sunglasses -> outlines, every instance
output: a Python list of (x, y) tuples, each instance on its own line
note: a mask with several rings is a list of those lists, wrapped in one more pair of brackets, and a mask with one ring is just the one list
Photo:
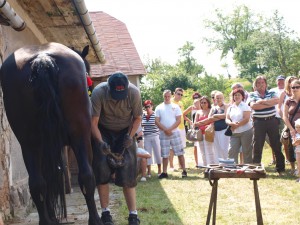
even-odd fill
[(300, 86), (294, 86), (290, 88), (294, 90), (295, 89), (300, 89)]
[(183, 96), (183, 94), (177, 93), (176, 92), (177, 95), (182, 96)]
[(151, 107), (152, 106), (148, 105), (144, 107), (146, 108), (146, 109)]

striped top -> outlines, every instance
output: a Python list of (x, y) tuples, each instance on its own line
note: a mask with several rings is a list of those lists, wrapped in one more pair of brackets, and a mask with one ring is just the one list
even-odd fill
[(159, 135), (159, 129), (155, 123), (155, 112), (153, 112), (150, 116), (149, 120), (148, 118), (147, 120), (147, 115), (145, 114), (143, 114), (142, 121), (142, 125), (144, 136), (156, 134)]
[[(259, 110), (252, 110), (252, 114), (254, 118), (264, 118), (274, 116), (276, 115), (276, 111), (275, 106), (276, 105), (272, 106), (271, 107)], [(278, 96), (276, 94), (274, 91), (267, 91), (266, 89), (265, 96), (261, 96), (258, 91), (252, 92), (250, 93), (249, 100), (249, 106), (251, 102), (255, 102), (262, 99), (271, 99)]]

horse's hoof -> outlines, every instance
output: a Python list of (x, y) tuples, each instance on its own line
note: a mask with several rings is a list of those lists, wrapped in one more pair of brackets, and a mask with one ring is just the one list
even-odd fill
[(88, 224), (89, 225), (104, 225), (101, 220), (100, 217), (96, 217), (98, 218), (89, 219)]

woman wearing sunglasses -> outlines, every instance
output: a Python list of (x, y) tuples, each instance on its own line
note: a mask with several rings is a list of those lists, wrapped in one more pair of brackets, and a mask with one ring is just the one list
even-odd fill
[[(300, 80), (296, 79), (292, 81), (290, 85), (292, 96), (288, 98), (284, 104), (283, 111), (283, 119), (286, 125), (289, 129), (291, 138), (294, 139), (296, 134), (295, 127), (294, 125), (296, 120), (300, 118)], [(291, 172), (294, 176), (295, 168), (295, 162), (296, 160), (294, 154), (294, 149), (293, 147), (289, 147), (289, 159), (291, 167)], [(298, 162), (298, 166), (300, 162)]]
[(207, 142), (205, 139), (205, 130), (207, 127), (212, 121), (208, 116), (210, 112), (211, 108), (211, 104), (208, 98), (209, 97), (203, 96), (200, 100), (200, 107), (201, 109), (196, 112), (194, 126), (198, 126), (201, 131), (202, 131), (203, 137), (203, 141), (196, 142), (197, 148), (199, 151), (202, 157), (203, 162), (203, 166), (206, 166), (210, 164), (214, 164), (218, 162), (217, 161), (215, 155), (214, 146), (213, 142)]
[[(292, 91), (290, 87), (292, 82), (293, 81), (298, 78), (294, 76), (289, 76), (285, 79), (284, 90), (279, 97), (279, 102), (277, 106), (278, 107), (277, 109), (279, 113), (281, 118), (283, 118), (283, 112), (284, 104), (287, 99), (292, 96)], [(284, 150), (286, 158), (286, 159), (290, 161), (289, 150), (289, 148), (293, 148), (293, 146), (285, 141), (281, 141), (283, 145)], [(293, 165), (290, 166), (293, 167), (290, 169), (294, 170), (296, 168), (293, 168), (295, 166)], [(285, 130), (284, 128), (283, 130)]]

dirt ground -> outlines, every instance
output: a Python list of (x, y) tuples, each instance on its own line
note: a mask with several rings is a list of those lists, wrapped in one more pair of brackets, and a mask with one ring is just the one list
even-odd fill
[[(71, 194), (67, 194), (66, 196), (67, 208), (67, 220), (63, 222), (62, 220), (63, 224), (67, 224), (86, 225), (88, 222), (88, 212), (84, 197), (81, 192), (79, 187), (78, 186), (74, 187), (73, 186), (73, 191)], [(38, 215), (37, 211), (34, 208), (29, 214), (29, 215), (24, 218), (14, 218), (14, 220), (9, 222), (6, 222), (5, 225), (38, 225), (39, 221)], [(101, 210), (98, 193), (95, 190), (95, 199), (97, 208), (100, 216), (101, 216)], [(112, 193), (110, 197), (110, 208), (113, 208), (114, 203), (118, 197), (116, 193)]]

